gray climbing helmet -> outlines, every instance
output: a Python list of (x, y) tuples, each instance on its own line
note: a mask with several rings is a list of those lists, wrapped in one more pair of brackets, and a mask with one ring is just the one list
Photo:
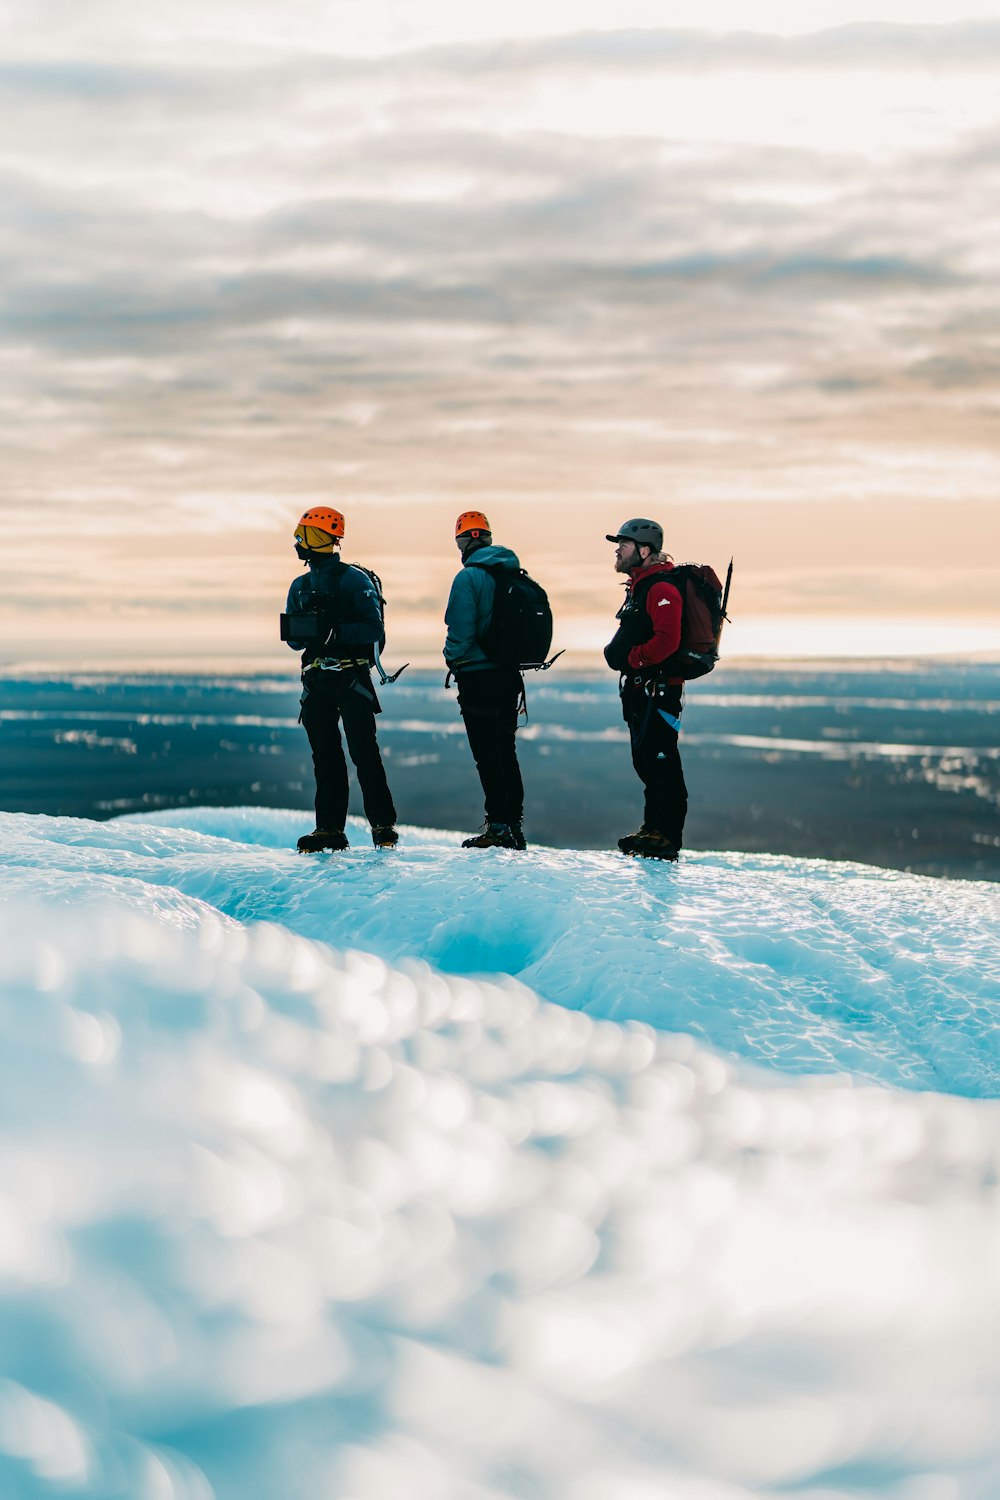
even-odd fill
[(630, 541), (638, 545), (650, 546), (654, 552), (661, 552), (663, 542), (663, 528), (653, 520), (641, 518), (634, 518), (624, 522), (616, 534), (607, 534), (606, 539), (614, 542)]

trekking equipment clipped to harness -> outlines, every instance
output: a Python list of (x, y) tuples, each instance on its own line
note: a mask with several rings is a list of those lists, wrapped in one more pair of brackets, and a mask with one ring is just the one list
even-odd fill
[(552, 640), (553, 626), (552, 613), (545, 590), (522, 569), (514, 570), (500, 564), (484, 569), (492, 575), (495, 586), (491, 618), (478, 643), (492, 664), (523, 670), (548, 670), (563, 651), (547, 659)]

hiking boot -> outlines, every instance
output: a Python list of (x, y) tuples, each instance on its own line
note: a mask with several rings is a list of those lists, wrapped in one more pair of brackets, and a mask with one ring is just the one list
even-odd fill
[(301, 836), (297, 842), (297, 851), (301, 853), (308, 853), (328, 851), (335, 852), (349, 848), (349, 843), (345, 833), (341, 830), (327, 831), (316, 829), (313, 833)]
[(678, 860), (678, 850), (666, 836), (654, 830), (646, 830), (624, 841), (629, 845), (623, 852), (638, 857), (662, 859), (673, 862)]
[(496, 848), (517, 849), (518, 845), (510, 826), (505, 823), (488, 821), (482, 833), (463, 841), (462, 848)]
[(396, 846), (399, 836), (397, 830), (392, 825), (373, 825), (371, 831), (373, 845), (377, 848), (391, 848)]
[(509, 827), (514, 849), (524, 851), (527, 846), (522, 827), (522, 821), (519, 819), (510, 823)]
[(638, 841), (640, 841), (654, 831), (644, 823), (637, 832), (625, 836), (617, 841), (617, 845), (620, 851), (624, 853), (632, 853), (634, 844)]

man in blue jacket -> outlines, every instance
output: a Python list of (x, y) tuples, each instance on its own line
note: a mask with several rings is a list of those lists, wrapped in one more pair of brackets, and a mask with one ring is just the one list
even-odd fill
[(468, 511), (457, 517), (455, 534), (463, 565), (453, 581), (445, 615), (447, 635), (443, 653), (449, 669), (456, 679), (460, 709), (484, 793), (486, 818), (483, 832), (463, 842), (463, 848), (502, 848), (523, 850), (526, 846), (522, 828), (524, 791), (514, 742), (524, 681), (517, 669), (491, 663), (480, 642), (492, 619), (495, 584), (493, 569), (520, 570), (519, 558), (509, 549), (493, 545), (489, 520), (482, 512)]
[(339, 851), (349, 847), (345, 831), (349, 795), (348, 772), (339, 731), (342, 722), (349, 752), (356, 769), (374, 845), (380, 849), (397, 844), (396, 814), (376, 738), (375, 717), (381, 710), (370, 678), (376, 645), (380, 648), (384, 631), (378, 589), (365, 572), (342, 562), (338, 549), (346, 531), (343, 514), (324, 506), (306, 511), (295, 531), (297, 555), (308, 564), (308, 572), (292, 581), (286, 606), (289, 628), (282, 633), (291, 648), (302, 652), (302, 694), (300, 718), (311, 745), (316, 783), (316, 829), (296, 841), (299, 852)]

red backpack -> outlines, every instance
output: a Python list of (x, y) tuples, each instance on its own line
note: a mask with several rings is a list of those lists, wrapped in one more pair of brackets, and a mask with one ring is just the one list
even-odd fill
[(677, 652), (656, 667), (657, 677), (690, 680), (696, 679), (711, 672), (719, 659), (719, 645), (726, 612), (733, 567), (730, 561), (725, 588), (710, 565), (687, 563), (675, 565), (669, 573), (659, 572), (642, 581), (629, 600), (629, 609), (637, 611), (643, 607), (648, 590), (657, 583), (668, 582), (678, 589), (682, 603), (681, 639)]

